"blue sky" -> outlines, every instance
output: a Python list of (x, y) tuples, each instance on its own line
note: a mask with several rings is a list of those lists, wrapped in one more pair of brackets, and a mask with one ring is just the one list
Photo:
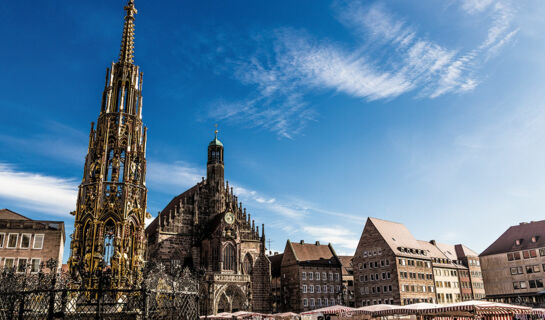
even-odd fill
[[(189, 188), (205, 174), (206, 146), (213, 136), (213, 123), (218, 123), (225, 148), (226, 176), (258, 224), (265, 223), (272, 250), (283, 250), (286, 239), (331, 242), (339, 254), (352, 254), (368, 216), (403, 222), (418, 239), (465, 244), (480, 253), (509, 226), (524, 221), (543, 219), (545, 203), (545, 61), (545, 4), (541, 1), (478, 0), (442, 1), (279, 1), (164, 1), (137, 1), (135, 62), (144, 70), (144, 122), (149, 128), (148, 153), (148, 208), (154, 217), (174, 196)], [(5, 1), (0, 4), (1, 72), (0, 83), (0, 205), (36, 219), (63, 219), (71, 233), (77, 186), (81, 179), (90, 123), (98, 117), (106, 67), (117, 58), (121, 36), (124, 1)]]

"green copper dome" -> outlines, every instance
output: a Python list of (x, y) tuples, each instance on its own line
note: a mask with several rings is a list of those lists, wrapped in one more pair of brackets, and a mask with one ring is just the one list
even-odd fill
[(209, 145), (210, 146), (222, 146), (223, 148), (223, 145), (221, 141), (217, 139), (219, 138), (215, 137), (215, 139), (210, 142)]

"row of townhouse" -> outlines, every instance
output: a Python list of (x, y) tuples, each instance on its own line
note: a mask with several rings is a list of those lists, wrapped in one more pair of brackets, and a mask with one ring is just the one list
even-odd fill
[(364, 306), (378, 304), (390, 304), (403, 305), (420, 302), (437, 303), (451, 303), (484, 298), (485, 294), (478, 256), (475, 252), (462, 245), (452, 245), (416, 240), (410, 232), (403, 224), (374, 218), (368, 218), (352, 261), (354, 281), (354, 298), (357, 306)]

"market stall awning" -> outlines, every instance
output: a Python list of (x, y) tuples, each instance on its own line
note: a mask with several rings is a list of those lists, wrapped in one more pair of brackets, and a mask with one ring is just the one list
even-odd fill
[(301, 313), (302, 315), (317, 314), (319, 313), (324, 314), (334, 314), (339, 315), (337, 314), (352, 312), (357, 311), (357, 309), (339, 305), (335, 305), (337, 306), (331, 306), (313, 310)]

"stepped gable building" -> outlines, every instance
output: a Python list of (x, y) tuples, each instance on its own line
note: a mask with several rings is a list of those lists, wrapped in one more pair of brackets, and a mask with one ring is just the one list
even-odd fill
[(8, 209), (0, 209), (0, 268), (15, 268), (16, 272), (27, 272), (34, 273), (39, 271), (41, 263), (45, 264), (48, 260), (53, 259), (57, 261), (59, 270), (61, 268), (65, 239), (64, 221), (56, 221), (33, 220)]
[(352, 262), (353, 256), (339, 256), (342, 266), (342, 282), (343, 300), (343, 304), (350, 307), (355, 307), (354, 292), (354, 279)]
[(281, 263), (281, 293), (282, 307), (283, 311), (289, 311), (298, 313), (315, 309), (322, 307), (342, 304), (343, 297), (341, 288), (342, 284), (342, 264), (331, 244), (323, 245), (318, 242), (314, 243), (305, 243), (303, 240), (298, 243), (292, 242), (288, 239), (283, 255)]
[(358, 306), (364, 306), (378, 304), (392, 304), (403, 305), (421, 302), (428, 302), (432, 303), (436, 301), (431, 259), (427, 253), (404, 225), (399, 223), (373, 218), (368, 218), (363, 231), (353, 259), (355, 301)]
[(133, 1), (129, 0), (124, 8), (126, 12), (119, 59), (106, 70), (106, 81), (96, 128), (91, 124), (88, 149), (83, 172), (83, 178), (79, 188), (75, 217), (74, 230), (71, 242), (71, 256), (69, 260), (70, 271), (76, 277), (81, 277), (89, 285), (96, 285), (94, 274), (97, 269), (106, 269), (111, 271), (113, 277), (111, 283), (113, 287), (127, 287), (140, 280), (145, 246), (144, 230), (146, 214), (147, 189), (145, 185), (146, 161), (146, 129), (142, 123), (142, 89), (143, 75), (138, 66), (133, 65), (134, 31), (134, 17), (137, 12)]
[(205, 272), (206, 284), (202, 289), (201, 310), (201, 314), (213, 314), (221, 312), (232, 312), (244, 310), (259, 312), (270, 312), (271, 304), (271, 271), (270, 262), (265, 253), (265, 234), (263, 225), (260, 233), (254, 222), (224, 179), (224, 145), (216, 137), (208, 144), (207, 177), (188, 190), (174, 198), (145, 230), (148, 242), (147, 260), (167, 265), (176, 264)]
[(545, 280), (545, 220), (542, 220), (511, 226), (502, 235), (480, 254), (480, 259), (487, 299), (507, 303), (526, 304), (534, 306), (545, 306), (544, 284)]
[(430, 241), (430, 242), (418, 240), (421, 247), (426, 251), (432, 262), (434, 281), (435, 281), (436, 301), (440, 304), (456, 303), (462, 301), (460, 288), (459, 275), (458, 276), (459, 267), (438, 248), (434, 240)]

